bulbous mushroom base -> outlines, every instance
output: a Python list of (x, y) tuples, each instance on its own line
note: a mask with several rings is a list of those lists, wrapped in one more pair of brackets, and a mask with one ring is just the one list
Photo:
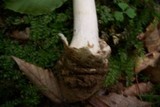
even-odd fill
[[(110, 50), (104, 50), (109, 47), (108, 46), (103, 40), (100, 41), (101, 49), (99, 53), (100, 54), (94, 55), (86, 48), (79, 48), (81, 49), (72, 48), (68, 46), (65, 45), (65, 51), (61, 59), (59, 60), (57, 65), (56, 68), (58, 72), (57, 73), (57, 78), (59, 83), (60, 89), (63, 99), (63, 101), (68, 102), (75, 102), (84, 100), (90, 97), (96, 93), (103, 85), (104, 80), (107, 72), (108, 70), (108, 62), (107, 57)], [(102, 45), (103, 43), (103, 47)]]

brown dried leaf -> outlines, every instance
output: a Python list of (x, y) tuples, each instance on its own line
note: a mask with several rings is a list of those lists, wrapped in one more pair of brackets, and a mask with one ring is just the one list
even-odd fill
[(22, 40), (28, 40), (30, 35), (30, 29), (27, 27), (28, 28), (24, 28), (26, 29), (22, 31), (17, 30), (13, 31), (10, 36), (15, 39)]
[(159, 22), (155, 19), (146, 29), (146, 32), (143, 34), (141, 34), (137, 37), (144, 41), (144, 44), (147, 49), (149, 53), (155, 51), (159, 51), (160, 47), (160, 23), (157, 23)]
[(136, 67), (135, 68), (135, 72), (138, 73), (143, 70), (150, 66), (153, 67), (155, 66), (160, 57), (160, 53), (155, 51), (155, 52), (147, 54), (145, 57), (139, 57), (137, 60)]
[(28, 78), (40, 89), (42, 93), (53, 101), (59, 103), (61, 102), (61, 96), (58, 84), (57, 83), (56, 79), (51, 71), (50, 71), (46, 69), (42, 69), (42, 68), (29, 63), (22, 60), (16, 57), (12, 56), (13, 59), (15, 60), (19, 67)]
[(137, 66), (135, 68), (135, 72), (138, 73), (142, 71), (148, 75), (150, 76), (150, 80), (153, 82), (160, 83), (160, 65), (159, 67), (160, 63), (160, 53), (158, 52), (152, 52), (154, 53), (150, 53), (143, 58), (142, 57), (137, 60)]
[(155, 83), (160, 83), (160, 65), (159, 67), (160, 63), (160, 59), (153, 68), (152, 66), (151, 68), (151, 66), (144, 70), (144, 72), (148, 75), (149, 75), (151, 81)]
[(147, 102), (144, 102), (139, 100), (135, 97), (134, 96), (130, 96), (126, 97), (122, 95), (114, 93), (111, 93), (107, 96), (96, 96), (92, 98), (90, 99), (92, 100), (89, 100), (90, 105), (92, 105), (92, 107), (151, 107), (151, 104)]
[(123, 94), (129, 96), (136, 96), (137, 95), (146, 93), (151, 91), (153, 87), (151, 83), (149, 81), (148, 83), (144, 83), (134, 84), (131, 86), (127, 88), (123, 91)]

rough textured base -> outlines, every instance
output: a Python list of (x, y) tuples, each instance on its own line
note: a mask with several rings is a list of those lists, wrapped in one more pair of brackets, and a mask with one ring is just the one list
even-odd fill
[(106, 54), (94, 55), (86, 48), (74, 49), (76, 48), (70, 48), (69, 46), (65, 46), (65, 51), (62, 57), (59, 61), (56, 68), (57, 68), (57, 76), (60, 88), (62, 93), (63, 99), (64, 101), (69, 102), (73, 102), (80, 101), (84, 100), (88, 98), (97, 92), (103, 85), (104, 80), (107, 72), (108, 65), (108, 61), (106, 57), (107, 56)]

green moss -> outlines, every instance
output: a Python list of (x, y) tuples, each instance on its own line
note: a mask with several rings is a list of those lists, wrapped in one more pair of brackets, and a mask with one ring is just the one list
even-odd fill
[[(60, 56), (63, 51), (63, 45), (58, 35), (59, 31), (60, 32), (64, 33), (69, 39), (72, 32), (72, 26), (70, 26), (72, 22), (71, 15), (69, 15), (70, 8), (66, 8), (66, 10), (62, 12), (61, 11), (66, 7), (63, 7), (56, 11), (49, 14), (38, 16), (24, 15), (12, 12), (5, 10), (1, 11), (1, 14), (3, 14), (3, 17), (0, 17), (5, 23), (5, 27), (3, 28), (0, 27), (0, 99), (1, 99), (0, 103), (0, 107), (34, 107), (38, 105), (43, 97), (40, 93), (38, 89), (30, 83), (26, 77), (22, 74), (17, 65), (10, 56), (15, 56), (34, 64), (42, 67), (52, 69), (56, 63)], [(15, 39), (9, 36), (11, 31), (18, 30), (23, 30), (27, 27), (31, 28), (30, 29), (30, 35), (29, 40), (24, 40), (26, 41)], [(69, 6), (68, 5), (67, 2), (65, 5)]]
[[(134, 76), (133, 69), (134, 71), (135, 58), (138, 56), (142, 56), (145, 54), (145, 50), (141, 41), (137, 39), (138, 34), (145, 31), (145, 30), (149, 23), (151, 23), (154, 18), (158, 16), (158, 11), (155, 10), (156, 5), (157, 6), (153, 0), (146, 1), (132, 0), (129, 1), (125, 0), (115, 0), (112, 2), (108, 1), (105, 5), (100, 3), (98, 4), (97, 8), (99, 20), (101, 31), (105, 32), (106, 39), (112, 49), (112, 55), (110, 60), (109, 61), (109, 74), (107, 74), (106, 81), (106, 86), (111, 85), (117, 81), (121, 77), (123, 77), (126, 81), (126, 86), (131, 85)], [(123, 14), (123, 17), (125, 19), (120, 21), (115, 18), (114, 13), (118, 11), (118, 12), (122, 12), (123, 11), (119, 8), (119, 4), (121, 4), (121, 3), (129, 8), (135, 9), (136, 15), (130, 19), (127, 15)], [(115, 41), (119, 41), (116, 44)]]

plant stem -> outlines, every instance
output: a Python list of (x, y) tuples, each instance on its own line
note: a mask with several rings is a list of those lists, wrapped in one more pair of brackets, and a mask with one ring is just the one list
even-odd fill
[(74, 35), (70, 45), (71, 47), (80, 48), (87, 47), (92, 53), (93, 54), (98, 54), (96, 53), (100, 50), (99, 41), (98, 28), (97, 19), (95, 3), (95, 0), (73, 0), (74, 20)]

